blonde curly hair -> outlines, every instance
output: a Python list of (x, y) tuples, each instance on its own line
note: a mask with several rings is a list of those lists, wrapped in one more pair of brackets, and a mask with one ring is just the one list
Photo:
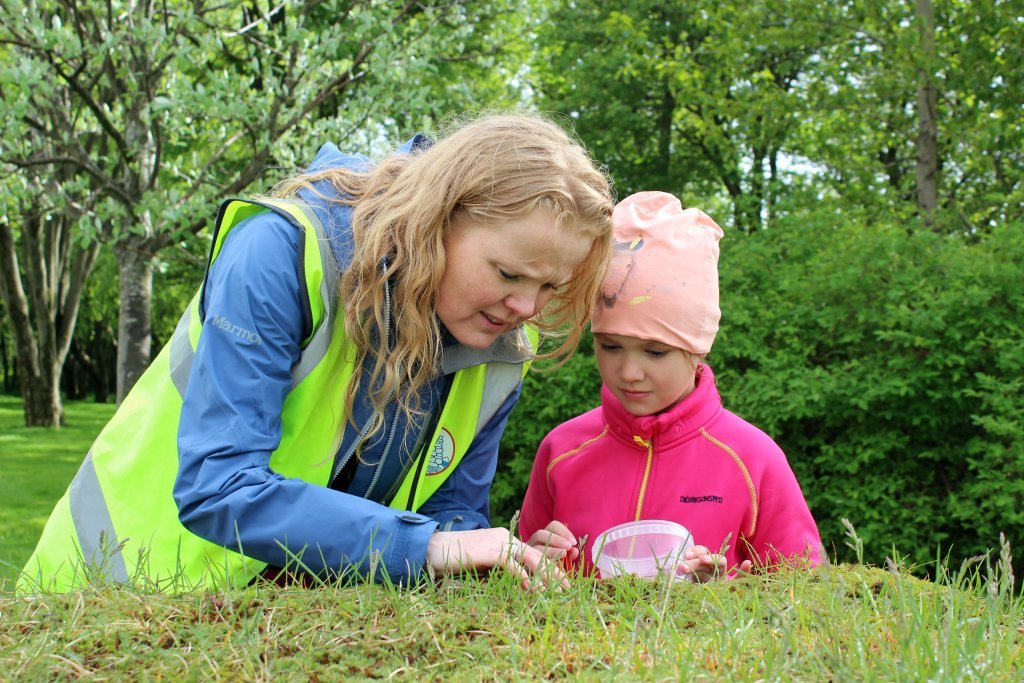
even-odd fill
[[(561, 363), (571, 355), (584, 329), (601, 284), (611, 247), (613, 197), (607, 176), (562, 128), (539, 114), (494, 114), (458, 122), (433, 145), (407, 155), (393, 154), (365, 173), (336, 168), (303, 174), (280, 183), (272, 193), (277, 196), (293, 196), (300, 190), (327, 181), (337, 194), (327, 200), (354, 206), (352, 221), (355, 250), (353, 261), (342, 277), (340, 285), (347, 333), (357, 349), (355, 369), (344, 400), (348, 415), (360, 384), (369, 382), (369, 397), (378, 416), (393, 396), (409, 416), (418, 411), (419, 390), (440, 371), (441, 328), (433, 305), (446, 267), (444, 240), (455, 214), (462, 213), (478, 221), (521, 218), (540, 208), (554, 215), (556, 228), (593, 239), (589, 254), (575, 267), (570, 280), (531, 322), (548, 342), (536, 357)], [(399, 331), (389, 349), (378, 341), (386, 323), (385, 283), (391, 282), (391, 328)], [(363, 366), (369, 356), (369, 377)]]

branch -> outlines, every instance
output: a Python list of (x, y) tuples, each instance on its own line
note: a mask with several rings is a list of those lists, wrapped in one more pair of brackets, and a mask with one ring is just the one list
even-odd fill
[(47, 157), (38, 157), (34, 159), (7, 158), (2, 160), (20, 168), (28, 168), (45, 165), (69, 164), (83, 171), (100, 183), (100, 189), (108, 191), (130, 209), (134, 206), (132, 199), (128, 196), (122, 188), (115, 184), (98, 168), (90, 161), (71, 156), (51, 156)]
[(127, 159), (131, 158), (127, 144), (123, 137), (105, 114), (102, 109), (86, 90), (82, 88), (74, 74), (70, 75), (63, 73), (55, 60), (51, 58), (50, 62), (56, 72), (81, 99), (87, 107), (96, 117), (102, 129), (113, 139), (121, 154), (122, 158)]
[[(283, 132), (289, 130), (296, 125), (311, 111), (317, 107), (330, 95), (336, 91), (346, 89), (354, 82), (364, 77), (367, 72), (354, 74), (355, 70), (365, 62), (376, 47), (376, 43), (368, 43), (364, 40), (361, 44), (359, 52), (354, 59), (346, 74), (328, 84), (297, 114), (290, 119), (279, 129)], [(391, 26), (395, 27), (408, 15), (422, 11), (420, 4), (411, 0), (406, 0), (401, 10), (391, 21)], [(378, 34), (375, 40), (380, 40), (383, 34)]]
[(240, 130), (225, 141), (215, 153), (209, 158), (195, 178), (191, 186), (178, 203), (179, 208), (192, 198), (202, 184), (209, 171), (212, 167), (226, 152), (229, 147), (245, 134), (246, 130)]
[(260, 24), (266, 22), (269, 26), (270, 18), (286, 5), (282, 3), (270, 10), (265, 14), (260, 16), (255, 20), (235, 31), (231, 32), (225, 34), (225, 37), (233, 37), (245, 34)]
[(365, 62), (372, 51), (363, 41), (359, 53), (353, 61), (352, 65), (345, 74), (325, 85), (316, 96), (315, 96), (278, 130), (282, 132), (289, 130), (305, 118), (308, 113), (318, 107), (329, 96), (338, 91), (347, 89), (352, 83), (364, 77), (368, 72), (353, 74), (354, 70)]
[(64, 294), (64, 300), (60, 311), (59, 324), (56, 333), (56, 352), (62, 364), (69, 349), (73, 335), (81, 298), (85, 283), (91, 272), (99, 251), (100, 245), (99, 241), (95, 240), (85, 249), (74, 247), (73, 251), (78, 253), (71, 259), (72, 265), (67, 288)]

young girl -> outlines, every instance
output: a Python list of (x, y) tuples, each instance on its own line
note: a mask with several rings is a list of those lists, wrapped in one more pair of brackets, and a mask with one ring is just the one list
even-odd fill
[[(701, 580), (725, 575), (726, 569), (745, 571), (787, 563), (811, 566), (819, 564), (819, 533), (784, 453), (766, 434), (723, 408), (710, 366), (699, 362), (711, 349), (720, 318), (717, 265), (722, 229), (701, 210), (683, 210), (675, 196), (659, 192), (642, 192), (620, 202), (613, 213), (615, 245), (612, 260), (592, 321), (596, 357), (603, 382), (602, 405), (561, 425), (548, 434), (539, 448), (520, 518), (522, 539), (553, 557), (563, 556), (568, 566), (594, 574), (592, 549), (601, 532), (621, 523), (645, 519), (667, 519), (686, 526), (697, 545), (688, 550), (678, 572)], [(586, 538), (582, 556), (575, 545)]]

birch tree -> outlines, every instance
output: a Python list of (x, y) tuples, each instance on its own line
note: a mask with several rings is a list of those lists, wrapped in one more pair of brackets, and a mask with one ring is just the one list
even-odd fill
[(9, 163), (0, 164), (0, 296), (11, 324), (26, 426), (59, 426), (65, 422), (59, 392), (60, 375), (71, 342), (83, 286), (91, 270), (99, 248), (99, 242), (83, 240), (76, 230), (79, 223), (94, 220), (94, 200), (88, 185), (72, 163), (65, 161), (69, 151), (58, 142), (63, 137), (52, 133), (71, 127), (76, 113), (70, 105), (71, 93), (64, 87), (48, 78), (48, 73), (38, 63), (13, 61), (6, 46), (0, 46), (0, 58), (6, 65), (0, 76), (0, 157), (19, 160), (18, 168)]
[[(463, 0), (435, 2), (352, 0), (314, 0), (309, 2), (243, 3), (70, 0), (0, 0), (0, 39), (10, 63), (29, 64), (67, 94), (64, 100), (49, 100), (51, 89), (37, 90), (31, 81), (9, 84), (31, 105), (21, 111), (22, 124), (29, 125), (33, 110), (67, 108), (67, 125), (35, 129), (46, 147), (4, 150), (1, 160), (21, 174), (69, 172), (89, 187), (98, 220), (84, 224), (82, 239), (99, 241), (115, 250), (119, 266), (118, 399), (122, 398), (150, 361), (153, 261), (162, 249), (203, 228), (212, 220), (217, 199), (242, 192), (270, 167), (293, 168), (308, 160), (321, 141), (346, 139), (379, 123), (388, 112), (439, 90), (419, 88), (414, 69), (447, 40), (456, 48), (479, 14), (495, 11), (490, 4)], [(435, 23), (450, 16), (460, 21), (451, 36), (432, 33)]]

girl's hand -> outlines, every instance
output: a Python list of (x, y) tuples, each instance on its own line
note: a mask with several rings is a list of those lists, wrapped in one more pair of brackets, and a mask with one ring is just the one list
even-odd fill
[(545, 554), (548, 559), (555, 560), (561, 560), (566, 559), (570, 562), (574, 562), (579, 558), (580, 552), (577, 539), (563, 523), (556, 521), (552, 521), (542, 530), (538, 530), (527, 540), (527, 544)]
[[(701, 583), (726, 578), (727, 561), (724, 555), (711, 553), (706, 546), (696, 545), (686, 550), (684, 557), (677, 568), (677, 573), (694, 581)], [(745, 560), (736, 568), (736, 572), (740, 574), (749, 573), (752, 567), (751, 561)]]
[(537, 581), (542, 589), (548, 587), (569, 588), (569, 583), (563, 571), (541, 551), (514, 538), (506, 528), (489, 528), (464, 531), (435, 532), (427, 545), (426, 562), (439, 575), (452, 575), (464, 572), (500, 568), (519, 577), (523, 588), (530, 589), (537, 587)]

